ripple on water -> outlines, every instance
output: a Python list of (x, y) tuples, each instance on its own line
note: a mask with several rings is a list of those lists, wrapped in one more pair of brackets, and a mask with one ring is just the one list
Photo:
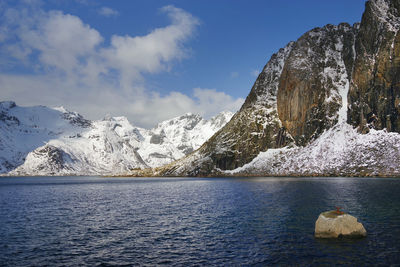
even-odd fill
[[(264, 178), (228, 179), (224, 178), (204, 179), (181, 178), (157, 179), (78, 177), (25, 177), (25, 178), (0, 178), (0, 265), (54, 265), (89, 265), (100, 266), (137, 264), (144, 265), (265, 265), (340, 264), (383, 265), (400, 264), (400, 179), (320, 178)], [(368, 231), (368, 237), (360, 240), (318, 240), (313, 237), (314, 224), (320, 212), (330, 209), (339, 205), (360, 219)]]

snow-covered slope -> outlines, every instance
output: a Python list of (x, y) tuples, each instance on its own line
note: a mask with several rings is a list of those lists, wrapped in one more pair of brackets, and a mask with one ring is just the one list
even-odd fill
[(160, 123), (154, 128), (146, 133), (144, 141), (140, 145), (138, 151), (146, 163), (147, 164), (152, 167), (158, 167), (164, 165), (180, 158), (190, 153), (198, 148), (216, 132), (224, 126), (232, 117), (234, 113), (228, 112), (223, 112), (208, 120), (203, 119), (200, 115), (190, 114), (190, 113)]
[(148, 130), (132, 126), (125, 117), (110, 117), (97, 121), (88, 121), (78, 114), (61, 108), (50, 108), (42, 106), (34, 107), (17, 107), (14, 102), (0, 102), (0, 173), (11, 175), (62, 175), (73, 174), (77, 175), (100, 174), (123, 174), (132, 169), (154, 167), (163, 165), (179, 158), (196, 149), (226, 123), (234, 115), (228, 112), (222, 113), (209, 120), (204, 120), (200, 116), (189, 114), (163, 122), (153, 129)]
[(91, 126), (91, 122), (82, 118), (79, 114), (65, 111), (61, 108), (57, 109), (52, 109), (44, 106), (28, 107), (22, 107), (16, 106), (14, 102), (0, 102), (0, 174), (9, 171), (24, 163), (27, 154), (37, 148), (42, 146), (47, 142), (53, 139), (59, 138), (61, 136), (74, 136)]
[(223, 171), (227, 175), (262, 175), (317, 176), (321, 175), (348, 176), (396, 176), (400, 175), (400, 134), (383, 130), (372, 130), (367, 134), (361, 134), (354, 128), (346, 123), (341, 123), (327, 130), (317, 139), (305, 147), (286, 147), (278, 149), (270, 149), (266, 152), (262, 152), (251, 162), (239, 168), (229, 171)]

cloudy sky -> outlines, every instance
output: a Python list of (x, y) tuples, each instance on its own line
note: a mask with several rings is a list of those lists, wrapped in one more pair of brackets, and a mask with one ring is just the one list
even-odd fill
[(258, 0), (142, 0), (46, 0), (27, 0), (15, 1), (1, 0), (0, 5), (0, 100), (12, 100), (23, 106), (34, 105), (61, 106), (80, 113), (90, 119), (100, 119), (108, 114), (114, 116), (127, 116), (134, 125), (150, 128), (160, 121), (191, 112), (210, 117), (223, 110), (237, 111), (242, 104), (258, 74), (274, 52), (310, 29), (330, 23), (337, 24), (344, 21), (352, 24), (360, 20), (365, 0), (338, 0), (332, 1), (310, 0), (299, 1), (285, 0), (280, 1)]

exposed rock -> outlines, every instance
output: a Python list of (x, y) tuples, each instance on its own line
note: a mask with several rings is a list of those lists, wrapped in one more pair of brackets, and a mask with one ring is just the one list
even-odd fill
[(55, 175), (60, 174), (62, 170), (67, 171), (71, 169), (65, 164), (68, 162), (72, 162), (74, 161), (69, 154), (66, 153), (62, 150), (58, 148), (51, 145), (46, 145), (35, 150), (27, 156), (28, 160), (35, 163), (35, 167), (39, 173), (45, 173), (51, 175)]
[(345, 102), (347, 105), (347, 93), (351, 68), (355, 56), (353, 46), (357, 29), (343, 23), (337, 26), (329, 25), (322, 28), (317, 28), (306, 33), (296, 41), (285, 63), (279, 83), (277, 103), (279, 117), (283, 125), (294, 139), (298, 145), (304, 145), (317, 137), (324, 131), (337, 123), (340, 115), (338, 111), (342, 106), (342, 95), (346, 96)]
[(357, 56), (355, 60), (349, 96), (350, 102), (350, 123), (355, 126), (358, 126), (361, 132), (366, 133), (370, 128), (379, 129), (385, 128), (389, 131), (400, 132), (400, 35), (399, 31), (400, 27), (400, 1), (396, 0), (375, 0), (366, 2), (366, 8), (361, 21), (360, 27), (355, 46)]
[(366, 237), (367, 233), (363, 225), (357, 221), (357, 218), (348, 214), (339, 214), (335, 211), (328, 211), (320, 214), (316, 222), (315, 227), (315, 237), (320, 238), (337, 238), (344, 237), (353, 238), (357, 238)]
[(150, 139), (150, 144), (158, 144), (158, 145), (162, 144), (164, 139), (166, 136), (164, 131), (161, 131), (160, 134), (153, 134)]
[(279, 79), (284, 63), (292, 48), (293, 41), (277, 53), (273, 55), (260, 74), (254, 84), (242, 107), (225, 126), (207, 141), (200, 149), (189, 156), (173, 164), (166, 166), (158, 171), (157, 175), (187, 175), (191, 176), (202, 175), (210, 175), (217, 169), (234, 169), (250, 161), (259, 154), (259, 152), (271, 148), (280, 147), (293, 141), (290, 136), (286, 135), (286, 131), (281, 131), (280, 136), (279, 133), (282, 126), (278, 117), (276, 101)]
[(62, 118), (69, 121), (72, 125), (78, 126), (83, 128), (87, 128), (91, 126), (92, 125), (91, 121), (83, 118), (83, 116), (75, 112), (71, 112), (67, 111), (62, 114)]

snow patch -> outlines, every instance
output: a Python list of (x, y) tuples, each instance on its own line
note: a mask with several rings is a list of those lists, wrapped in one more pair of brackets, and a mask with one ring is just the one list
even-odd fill
[(239, 168), (229, 171), (224, 172), (228, 174), (255, 174), (278, 175), (327, 175), (331, 174), (340, 175), (391, 175), (400, 173), (400, 134), (382, 130), (378, 131), (371, 129), (368, 134), (359, 134), (356, 129), (346, 123), (342, 123), (326, 131), (318, 138), (315, 141), (304, 147), (300, 147), (273, 149), (261, 153), (249, 163)]

